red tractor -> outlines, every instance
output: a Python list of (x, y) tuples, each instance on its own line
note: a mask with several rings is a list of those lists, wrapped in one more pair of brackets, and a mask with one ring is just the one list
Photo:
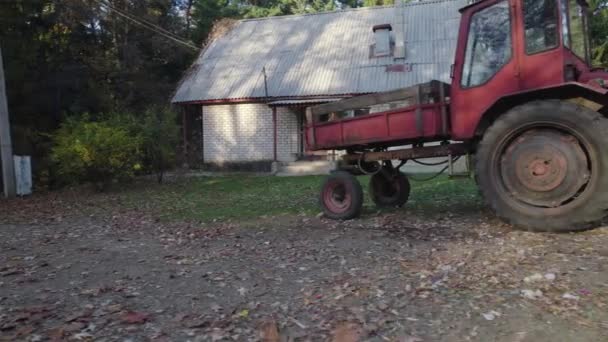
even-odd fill
[[(592, 227), (608, 214), (608, 107), (608, 72), (591, 67), (587, 4), (580, 0), (482, 0), (461, 9), (461, 19), (451, 85), (436, 81), (398, 90), (355, 97), (309, 108), (307, 112), (306, 141), (310, 150), (345, 150), (339, 170), (328, 176), (322, 187), (320, 201), (327, 218), (350, 219), (359, 215), (363, 200), (361, 187), (355, 176), (362, 173), (373, 174), (370, 180), (370, 196), (378, 206), (401, 206), (408, 200), (410, 186), (407, 178), (398, 168), (410, 159), (446, 156), (450, 158), (473, 154), (475, 178), (487, 203), (502, 219), (525, 229), (540, 231), (568, 231)], [(347, 117), (339, 116), (346, 111), (371, 107), (392, 103), (391, 109)], [(429, 142), (441, 142), (429, 147)], [(392, 162), (401, 160), (398, 167)], [(406, 145), (412, 148), (394, 148)]]

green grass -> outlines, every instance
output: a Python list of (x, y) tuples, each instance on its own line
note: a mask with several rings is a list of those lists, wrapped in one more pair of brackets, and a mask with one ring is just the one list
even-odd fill
[[(159, 218), (169, 220), (194, 220), (206, 222), (220, 220), (244, 221), (266, 216), (304, 214), (315, 215), (320, 212), (318, 201), (319, 188), (323, 180), (323, 176), (285, 177), (251, 176), (240, 175), (220, 177), (194, 177), (163, 185), (151, 185), (121, 192), (122, 204), (132, 208), (144, 208), (153, 211)], [(474, 182), (468, 179), (449, 180), (447, 176), (441, 176), (427, 182), (413, 182), (410, 199), (405, 208), (431, 212), (461, 209), (479, 210), (480, 202)], [(364, 207), (364, 212), (372, 212), (377, 210), (366, 193)], [(365, 191), (370, 177), (359, 177)]]

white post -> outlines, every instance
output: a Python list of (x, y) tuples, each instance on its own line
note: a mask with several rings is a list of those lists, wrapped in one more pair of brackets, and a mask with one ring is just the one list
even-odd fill
[(10, 124), (9, 119), (5, 85), (3, 64), (1, 48), (0, 49), (0, 160), (2, 168), (2, 177), (5, 197), (14, 197), (16, 194), (15, 175), (14, 168), (10, 130)]

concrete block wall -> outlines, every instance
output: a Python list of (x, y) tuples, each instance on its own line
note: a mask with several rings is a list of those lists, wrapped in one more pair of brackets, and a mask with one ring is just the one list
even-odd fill
[[(203, 137), (203, 154), (204, 162), (211, 163), (236, 162), (265, 161), (274, 160), (274, 131), (272, 109), (265, 104), (252, 103), (244, 104), (214, 105), (203, 105), (202, 125)], [(296, 115), (288, 109), (279, 107), (277, 111), (277, 156), (279, 161), (294, 161), (294, 155), (298, 150), (298, 120)]]

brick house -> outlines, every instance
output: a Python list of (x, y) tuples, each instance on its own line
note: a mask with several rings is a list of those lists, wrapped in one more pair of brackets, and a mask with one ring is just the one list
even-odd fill
[(313, 159), (312, 153), (306, 151), (302, 136), (305, 108), (309, 106), (356, 95), (390, 90), (436, 79), (449, 82), (451, 66), (456, 43), (459, 19), (458, 9), (466, 4), (467, 0), (432, 0), (392, 6), (363, 8), (321, 13), (242, 20), (237, 22), (227, 33), (208, 44), (184, 77), (174, 95), (172, 102), (183, 108), (185, 146), (190, 162), (200, 162), (209, 167), (218, 166), (257, 170), (269, 170), (271, 162), (289, 162), (302, 159)]

